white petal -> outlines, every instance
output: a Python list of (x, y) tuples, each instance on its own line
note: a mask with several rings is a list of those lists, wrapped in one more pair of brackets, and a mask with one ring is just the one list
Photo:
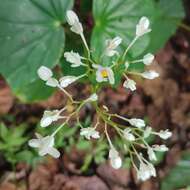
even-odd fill
[(50, 125), (52, 122), (52, 118), (50, 117), (43, 117), (40, 122), (40, 126), (42, 127), (46, 127)]
[(151, 176), (156, 177), (156, 172), (154, 166), (150, 163), (144, 164), (146, 163), (140, 162), (140, 167), (137, 173), (138, 179), (142, 180), (143, 181), (144, 181), (150, 178)]
[(124, 132), (124, 136), (126, 139), (127, 140), (131, 141), (135, 141), (135, 136), (131, 133), (131, 129), (126, 129), (122, 132)]
[(118, 47), (121, 43), (122, 42), (122, 38), (121, 38), (119, 36), (115, 37), (112, 41), (113, 45), (114, 43), (114, 48)]
[(161, 130), (158, 135), (161, 136), (159, 137), (165, 140), (171, 137), (172, 136), (172, 132), (171, 132), (167, 129), (168, 130), (163, 131), (165, 130)]
[(98, 69), (96, 72), (96, 81), (99, 82), (107, 81), (107, 79), (104, 79), (101, 74), (101, 70)]
[(96, 64), (92, 64), (92, 67), (96, 69), (100, 69), (104, 67), (101, 66)]
[(120, 157), (118, 155), (118, 157), (111, 159), (110, 160), (111, 165), (114, 169), (118, 169), (121, 168), (122, 164), (122, 161)]
[(111, 57), (119, 53), (115, 50), (107, 50), (105, 54), (109, 57)]
[(108, 78), (111, 85), (112, 83), (112, 86), (115, 82), (114, 74), (111, 68), (107, 68), (108, 74)]
[(145, 127), (145, 123), (144, 120), (135, 118), (130, 119), (128, 120), (131, 125), (139, 128)]
[(107, 49), (112, 50), (113, 50), (119, 46), (122, 41), (122, 39), (121, 38), (117, 36), (118, 37), (112, 38), (114, 39), (108, 40), (106, 41)]
[(144, 29), (148, 29), (150, 24), (149, 19), (146, 17), (142, 17), (139, 22), (140, 25), (143, 26)]
[(46, 149), (39, 149), (39, 152), (38, 152), (40, 156), (46, 156), (44, 155), (48, 154), (48, 150)]
[(48, 149), (48, 155), (49, 153), (52, 157), (56, 158), (59, 158), (60, 156), (60, 152), (56, 149), (53, 147), (52, 147)]
[(163, 152), (165, 152), (169, 150), (168, 147), (167, 147), (164, 145), (153, 145), (153, 150)]
[(111, 57), (112, 56), (118, 53), (117, 51), (114, 50), (119, 46), (119, 45), (122, 41), (123, 40), (119, 37), (116, 37), (110, 40), (106, 40), (106, 49), (105, 53), (106, 55)]
[(143, 134), (144, 138), (148, 138), (150, 135), (152, 131), (152, 128), (150, 127), (146, 127), (145, 131), (144, 132), (144, 136)]
[(146, 17), (142, 17), (139, 21), (139, 22), (136, 27), (136, 36), (138, 37), (142, 36), (147, 33), (151, 31), (151, 29), (149, 29), (149, 25), (150, 23), (148, 18)]
[(92, 138), (96, 139), (100, 138), (99, 132), (92, 134)]
[(149, 147), (147, 152), (150, 160), (153, 161), (157, 161), (156, 155), (151, 147)]
[(80, 130), (80, 134), (81, 136), (85, 136), (85, 139), (86, 137), (89, 141), (91, 137), (96, 139), (99, 138), (100, 138), (99, 132), (94, 129), (96, 128), (89, 127), (87, 128), (83, 128)]
[(69, 9), (66, 13), (66, 19), (69, 25), (74, 25), (75, 22), (79, 22), (79, 21), (78, 17), (74, 11), (70, 10)]
[(125, 80), (125, 81), (123, 85), (124, 87), (131, 90), (131, 91), (135, 91), (136, 89), (136, 82), (130, 79), (129, 79)]
[(61, 87), (65, 88), (66, 87), (73, 83), (74, 82), (78, 79), (78, 77), (72, 76), (65, 76), (60, 79), (60, 83)]
[(39, 77), (43, 80), (46, 81), (53, 76), (53, 75), (52, 71), (48, 68), (44, 66), (41, 66), (38, 70), (37, 72)]
[(152, 70), (148, 71), (143, 72), (145, 73), (141, 73), (141, 76), (147, 79), (150, 79), (151, 80), (155, 78), (159, 77), (159, 73), (156, 72)]
[(79, 22), (75, 22), (70, 29), (71, 29), (71, 31), (77, 34), (81, 35), (83, 32), (83, 28), (81, 23)]
[(72, 63), (71, 67), (77, 67), (81, 65), (82, 65), (81, 58), (79, 54), (72, 51), (70, 52), (65, 52), (64, 55), (65, 58), (67, 59), (65, 60), (69, 62)]
[(36, 148), (40, 147), (39, 146), (39, 140), (37, 139), (31, 139), (31, 141), (30, 139), (28, 143), (29, 145), (30, 146)]
[(47, 87), (48, 86), (55, 87), (59, 85), (58, 81), (56, 80), (58, 79), (53, 78), (49, 78), (46, 82)]
[(146, 54), (143, 58), (143, 62), (145, 65), (149, 65), (153, 62), (154, 58), (154, 55), (150, 53)]

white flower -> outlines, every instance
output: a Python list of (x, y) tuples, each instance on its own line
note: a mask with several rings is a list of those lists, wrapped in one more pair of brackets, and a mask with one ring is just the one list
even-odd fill
[(60, 155), (59, 151), (53, 147), (54, 145), (54, 138), (53, 136), (49, 136), (43, 137), (41, 135), (37, 134), (36, 133), (37, 139), (31, 139), (29, 142), (29, 146), (36, 148), (40, 149), (39, 150), (39, 154), (40, 156), (44, 156), (44, 155), (48, 154), (54, 157), (54, 158), (58, 158)]
[(83, 128), (80, 130), (80, 134), (81, 136), (85, 136), (89, 141), (91, 137), (95, 139), (101, 138), (100, 137), (99, 132), (94, 129), (96, 128), (89, 127), (87, 128)]
[(75, 12), (71, 10), (68, 10), (66, 13), (66, 19), (69, 25), (73, 25), (76, 23), (74, 22), (79, 22), (79, 19)]
[(93, 94), (86, 100), (87, 102), (92, 101), (93, 102), (98, 100), (98, 97), (96, 93)]
[(135, 136), (131, 133), (131, 129), (126, 129), (122, 132), (124, 133), (124, 137), (128, 140), (131, 141), (135, 141)]
[(51, 111), (44, 111), (43, 117), (42, 118), (40, 122), (40, 126), (42, 127), (46, 127), (50, 125), (51, 123), (52, 125), (52, 122), (56, 121), (60, 118), (59, 114), (59, 110), (55, 110)]
[(169, 150), (168, 147), (167, 147), (164, 145), (153, 145), (153, 150), (163, 152), (165, 152)]
[(136, 89), (136, 82), (134, 80), (128, 79), (124, 81), (123, 87), (124, 87), (131, 90), (131, 91), (135, 91)]
[(161, 130), (158, 134), (159, 137), (165, 140), (171, 137), (172, 136), (172, 132), (171, 132), (167, 129), (168, 130), (163, 131), (165, 130)]
[(148, 79), (153, 79), (159, 77), (159, 73), (156, 72), (152, 70), (148, 71), (146, 71), (142, 73), (141, 74), (142, 77)]
[(148, 148), (147, 152), (150, 160), (153, 161), (157, 161), (156, 155), (151, 147), (148, 147)]
[(104, 82), (109, 81), (109, 83), (113, 85), (115, 82), (114, 74), (111, 68), (109, 67), (105, 67), (98, 65), (93, 64), (93, 67), (97, 69), (96, 74), (96, 78), (97, 82)]
[(72, 51), (70, 52), (66, 52), (65, 51), (64, 56), (66, 59), (66, 61), (70, 62), (71, 64), (72, 62), (71, 67), (78, 67), (82, 65), (83, 63), (81, 61), (81, 56), (79, 54)]
[(72, 25), (71, 29), (70, 27), (71, 31), (77, 34), (81, 35), (83, 32), (83, 28), (81, 23), (79, 22), (75, 22), (75, 23), (76, 24)]
[(37, 72), (39, 77), (43, 80), (46, 81), (53, 76), (53, 75), (52, 71), (48, 68), (44, 66), (41, 66), (38, 70)]
[(106, 41), (106, 47), (105, 54), (110, 57), (118, 53), (117, 52), (115, 49), (119, 46), (119, 45), (122, 41), (123, 40), (119, 37), (115, 37), (115, 38), (107, 40)]
[(143, 62), (145, 65), (149, 65), (153, 62), (154, 58), (154, 55), (150, 53), (146, 54), (143, 58)]
[(66, 19), (68, 23), (71, 27), (71, 31), (73, 31), (73, 32), (81, 35), (83, 33), (83, 29), (82, 25), (79, 21), (78, 17), (74, 11), (70, 10), (68, 10), (66, 14)]
[(144, 132), (144, 138), (148, 138), (150, 135), (152, 131), (152, 128), (148, 126), (148, 128), (147, 126)]
[(121, 167), (122, 163), (122, 161), (119, 155), (119, 154), (116, 149), (112, 146), (109, 152), (109, 157), (111, 165), (114, 169), (119, 169)]
[(151, 29), (149, 27), (150, 23), (148, 18), (146, 17), (142, 17), (139, 21), (139, 22), (136, 27), (136, 36), (138, 37), (142, 36), (147, 33), (151, 31)]
[(79, 79), (79, 77), (73, 76), (65, 76), (63, 77), (59, 80), (60, 82), (61, 87), (64, 88), (65, 88), (74, 82)]
[(145, 127), (145, 123), (144, 120), (135, 118), (131, 118), (133, 119), (129, 119), (128, 121), (131, 125), (136, 127), (139, 128)]
[(140, 180), (145, 181), (151, 177), (151, 176), (156, 177), (156, 171), (154, 167), (151, 163), (146, 164), (141, 161), (140, 164), (139, 171), (137, 173), (137, 178)]
[(46, 85), (53, 87), (59, 86), (57, 85), (59, 84), (58, 81), (54, 78), (52, 77), (53, 75), (52, 71), (48, 68), (44, 66), (41, 66), (38, 70), (37, 72), (39, 77), (43, 80), (46, 81)]
[(53, 78), (49, 78), (46, 82), (47, 87), (48, 86), (55, 87), (59, 85), (59, 82), (56, 80), (58, 79), (56, 79), (52, 77)]

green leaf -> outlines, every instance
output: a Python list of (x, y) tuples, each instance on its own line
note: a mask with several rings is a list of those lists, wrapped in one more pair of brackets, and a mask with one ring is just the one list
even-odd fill
[[(135, 36), (135, 27), (139, 20), (142, 16), (146, 16), (151, 19), (154, 11), (153, 1), (147, 0), (93, 0), (93, 13), (95, 21), (95, 25), (92, 36), (91, 41), (91, 47), (95, 54), (95, 58), (99, 61), (99, 58), (104, 50), (105, 42), (106, 39), (112, 38), (116, 36), (120, 36), (123, 40), (122, 45), (122, 51), (126, 48)], [(146, 35), (140, 39), (131, 50), (129, 54), (135, 57), (139, 55), (146, 49), (149, 44), (149, 37), (150, 36)]]
[(49, 87), (45, 85), (44, 81), (40, 80), (36, 80), (28, 85), (22, 86), (17, 90), (16, 94), (19, 99), (23, 102), (28, 102), (26, 103), (35, 102), (46, 99), (51, 95), (53, 94), (54, 90), (54, 89)]
[[(68, 34), (67, 32), (66, 35), (65, 52), (73, 50), (74, 52), (78, 52), (81, 56), (84, 56), (84, 49), (82, 41), (79, 36), (73, 33), (69, 30)], [(66, 57), (63, 57), (60, 62), (61, 62), (61, 65), (62, 71), (65, 76), (67, 75), (71, 75), (78, 76), (84, 74), (84, 73), (86, 70), (86, 68), (82, 66), (75, 68), (71, 67), (71, 63), (67, 62), (65, 58)], [(83, 61), (84, 63), (84, 60)]]
[(186, 187), (186, 186), (190, 185), (190, 152), (184, 152), (181, 158), (181, 159), (173, 169), (172, 168), (166, 177), (165, 176), (161, 183), (161, 190), (174, 190), (180, 188)]
[[(20, 90), (26, 86), (33, 82), (38, 78), (36, 71), (42, 64), (51, 68), (57, 64), (63, 50), (65, 37), (64, 32), (62, 25), (65, 21), (66, 10), (72, 8), (73, 0), (8, 0), (6, 1), (1, 1), (0, 4), (0, 57), (1, 61), (0, 66), (0, 71), (6, 79), (12, 88), (14, 92), (20, 94)], [(32, 88), (29, 89), (32, 91)]]
[(78, 150), (88, 150), (92, 148), (92, 142), (88, 141), (85, 139), (81, 137), (77, 143), (76, 146)]
[(85, 172), (87, 171), (92, 161), (93, 157), (93, 156), (89, 154), (90, 155), (88, 155), (85, 157), (83, 165), (80, 169), (80, 171)]
[[(160, 0), (156, 1), (146, 0), (93, 0), (93, 12), (95, 23), (91, 40), (91, 47), (94, 52), (96, 61), (105, 64), (111, 64), (113, 60), (100, 60), (101, 55), (104, 50), (105, 46), (105, 40), (116, 36), (120, 36), (123, 40), (122, 44), (119, 51), (123, 52), (124, 50), (129, 44), (135, 35), (135, 28), (138, 21), (142, 16), (146, 16), (151, 20), (150, 27), (152, 28), (152, 32), (144, 36), (137, 41), (129, 52), (128, 55), (128, 61), (132, 58), (138, 57), (142, 58), (142, 53), (149, 52), (154, 53), (158, 50), (165, 45), (170, 36), (174, 34), (179, 24), (184, 17), (185, 14), (183, 4), (181, 0)], [(134, 64), (134, 69), (143, 69), (142, 64)], [(116, 77), (120, 78), (120, 74), (116, 73)]]
[(1, 139), (6, 140), (8, 135), (8, 129), (2, 122), (0, 125), (0, 139), (3, 138)]
[(155, 6), (156, 10), (154, 13), (154, 21), (152, 24), (152, 32), (150, 33), (151, 39), (150, 44), (148, 48), (149, 51), (154, 52), (163, 47), (167, 41), (175, 32), (179, 24), (184, 17), (185, 15), (183, 4), (184, 3), (180, 0), (159, 0), (156, 4)]
[(34, 152), (28, 150), (24, 150), (19, 152), (15, 155), (15, 158), (16, 162), (24, 162), (28, 164), (29, 165), (34, 167), (39, 161), (43, 161), (41, 160), (45, 158), (39, 156)]

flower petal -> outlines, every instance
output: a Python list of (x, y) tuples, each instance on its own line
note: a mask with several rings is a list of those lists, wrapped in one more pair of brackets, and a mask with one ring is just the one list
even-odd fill
[(66, 19), (69, 25), (74, 25), (75, 22), (79, 22), (79, 19), (75, 12), (71, 10), (68, 10), (66, 13)]
[(52, 157), (56, 158), (60, 157), (60, 152), (56, 149), (53, 147), (52, 147), (48, 149), (48, 155), (49, 153)]
[(31, 139), (31, 141), (30, 139), (28, 143), (29, 145), (30, 146), (34, 148), (38, 148), (40, 143), (39, 139)]
[(56, 80), (58, 79), (53, 78), (49, 78), (46, 82), (47, 87), (48, 86), (55, 87), (59, 85), (58, 81)]
[(53, 75), (52, 71), (48, 68), (44, 66), (41, 66), (38, 70), (37, 72), (39, 77), (43, 80), (46, 81), (53, 76)]

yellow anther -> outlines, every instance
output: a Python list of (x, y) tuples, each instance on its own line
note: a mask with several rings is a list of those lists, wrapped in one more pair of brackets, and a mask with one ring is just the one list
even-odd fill
[(101, 74), (103, 78), (107, 78), (108, 76), (108, 74), (107, 69), (106, 71), (105, 69), (101, 71)]

